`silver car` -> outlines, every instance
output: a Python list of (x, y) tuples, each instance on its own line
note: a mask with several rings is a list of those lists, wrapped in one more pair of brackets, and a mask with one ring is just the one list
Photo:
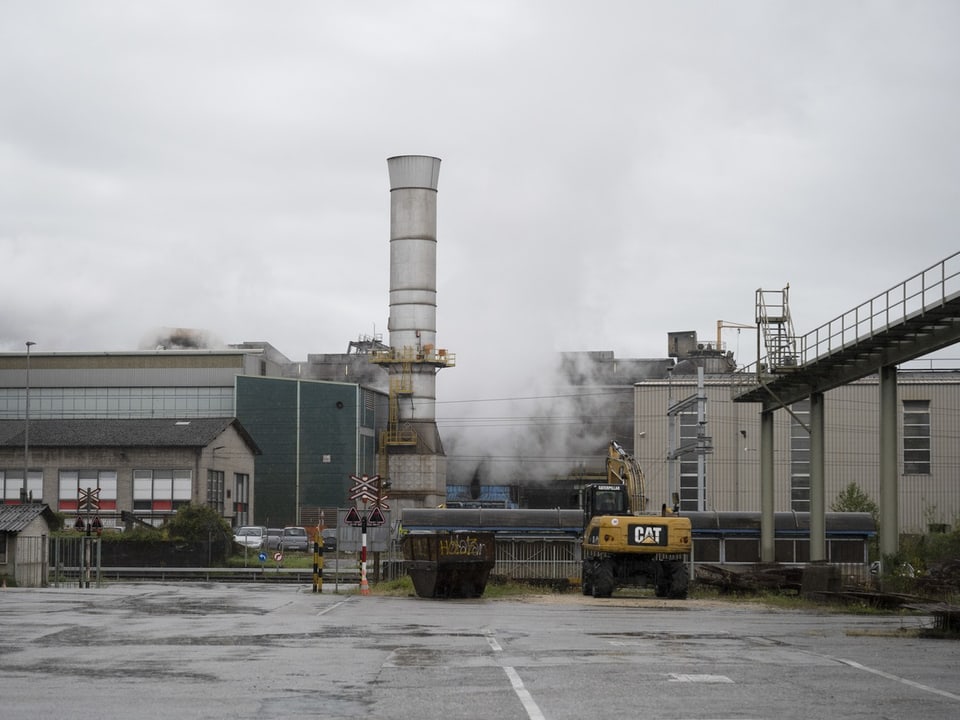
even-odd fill
[(283, 531), (283, 528), (267, 528), (264, 546), (264, 549), (271, 550), (278, 550)]
[(266, 528), (259, 526), (244, 526), (237, 529), (234, 536), (234, 541), (238, 544), (246, 548), (255, 549), (261, 549), (264, 545), (266, 537)]
[(290, 526), (283, 529), (278, 548), (282, 552), (299, 551), (306, 552), (310, 550), (312, 546), (312, 539), (308, 534), (304, 527), (294, 526)]

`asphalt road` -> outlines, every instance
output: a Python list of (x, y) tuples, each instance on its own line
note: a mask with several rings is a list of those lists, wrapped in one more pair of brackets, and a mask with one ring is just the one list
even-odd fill
[(61, 718), (339, 718), (621, 720), (692, 718), (924, 718), (960, 718), (960, 641), (917, 638), (915, 630), (932, 625), (930, 618), (840, 615), (775, 611), (749, 605), (570, 596), (550, 599), (444, 601), (331, 592), (313, 594), (309, 585), (116, 583), (104, 588), (7, 589), (0, 591), (0, 716), (6, 720)]

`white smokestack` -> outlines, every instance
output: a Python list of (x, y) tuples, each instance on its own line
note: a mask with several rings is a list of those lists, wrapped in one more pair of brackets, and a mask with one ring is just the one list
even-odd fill
[(436, 350), (436, 305), (437, 192), (440, 158), (413, 155), (392, 157), (387, 160), (391, 191), (389, 344), (396, 358), (404, 362), (390, 367), (391, 381), (399, 380), (395, 377), (406, 372), (409, 376), (398, 379), (411, 383), (406, 389), (410, 396), (399, 404), (400, 419), (407, 422), (435, 422), (436, 369), (449, 364), (445, 352)]

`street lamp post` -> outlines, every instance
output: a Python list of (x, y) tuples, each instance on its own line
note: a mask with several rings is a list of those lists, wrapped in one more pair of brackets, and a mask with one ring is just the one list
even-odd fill
[(21, 497), (22, 500), (28, 496), (28, 477), (30, 460), (29, 451), (30, 407), (30, 348), (37, 343), (30, 341), (26, 341), (26, 372), (25, 395), (25, 415), (24, 438), (24, 473)]

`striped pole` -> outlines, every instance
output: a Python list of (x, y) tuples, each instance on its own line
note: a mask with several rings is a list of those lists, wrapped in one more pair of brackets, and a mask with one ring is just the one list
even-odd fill
[(367, 577), (367, 515), (365, 511), (362, 518), (361, 555), (361, 582), (360, 589), (362, 595), (369, 595), (369, 587)]
[(319, 525), (314, 537), (314, 552), (313, 575), (313, 593), (322, 593), (322, 573), (323, 569), (322, 538)]

